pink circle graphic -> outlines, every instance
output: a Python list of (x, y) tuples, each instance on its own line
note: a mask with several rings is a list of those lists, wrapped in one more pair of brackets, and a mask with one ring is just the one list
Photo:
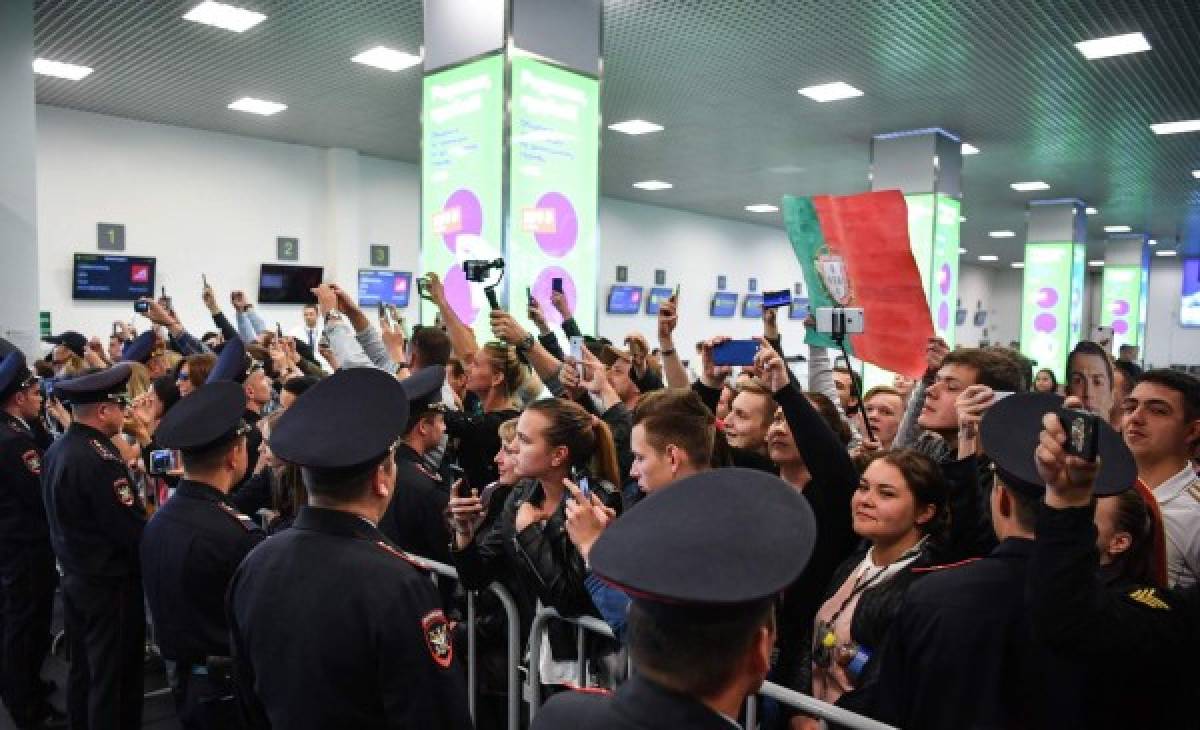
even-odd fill
[(1120, 299), (1113, 302), (1111, 309), (1114, 316), (1122, 317), (1128, 315), (1130, 311), (1130, 303), (1126, 300)]
[(449, 211), (458, 207), (460, 217), (458, 230), (443, 234), (444, 243), (451, 252), (456, 252), (457, 236), (461, 234), (479, 235), (482, 231), (483, 214), (481, 204), (477, 196), (469, 189), (463, 188), (455, 191), (448, 197), (443, 207), (443, 211)]
[(1057, 319), (1052, 313), (1040, 313), (1034, 320), (1034, 328), (1036, 332), (1053, 333), (1057, 327)]
[(472, 301), (470, 288), (463, 271), (461, 265), (455, 264), (448, 270), (443, 278), (443, 285), (447, 300), (462, 322), (469, 324), (473, 323), (479, 311)]
[(950, 268), (948, 264), (943, 264), (939, 271), (939, 286), (940, 292), (944, 295), (948, 295), (950, 290), (952, 277)]
[(576, 307), (577, 299), (576, 285), (568, 272), (560, 266), (549, 266), (544, 269), (536, 276), (530, 289), (532, 294), (539, 304), (548, 324), (558, 326), (562, 321), (562, 317), (552, 304), (552, 279), (561, 277), (563, 284), (563, 292), (567, 302), (569, 311), (574, 312)]
[(1129, 330), (1129, 326), (1126, 320), (1122, 319), (1115, 319), (1112, 323), (1114, 333), (1125, 335)]
[(537, 209), (550, 209), (554, 211), (555, 232), (551, 233), (535, 233), (534, 237), (539, 246), (546, 254), (556, 257), (562, 257), (571, 251), (577, 242), (578, 232), (578, 220), (574, 207), (566, 196), (557, 192), (550, 192), (541, 196), (536, 203)]
[(1056, 289), (1049, 287), (1045, 287), (1038, 290), (1037, 303), (1040, 308), (1049, 308), (1055, 306), (1059, 300), (1059, 296)]
[(949, 310), (947, 302), (943, 302), (939, 305), (937, 314), (938, 328), (940, 330), (945, 330), (949, 324)]

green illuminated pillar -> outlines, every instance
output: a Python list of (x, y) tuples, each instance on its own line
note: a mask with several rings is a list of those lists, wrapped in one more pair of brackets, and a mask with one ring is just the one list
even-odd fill
[[(549, 304), (553, 279), (562, 279), (564, 292), (583, 331), (595, 330), (599, 132), (600, 0), (578, 0), (568, 3), (522, 0), (480, 3), (475, 0), (427, 0), (425, 7), (425, 75), (423, 80), (420, 269), (441, 274), (449, 301), (462, 321), (475, 326), (480, 340), (487, 339), (485, 285), (501, 278), (496, 271), (484, 284), (465, 281), (463, 261), (505, 258), (506, 266), (497, 291), (502, 304), (524, 320), (526, 290), (539, 299), (551, 325), (559, 316)], [(432, 322), (435, 309), (422, 302), (421, 322)]]
[(1084, 202), (1075, 199), (1030, 201), (1024, 261), (1020, 340), (1022, 353), (1036, 362), (1038, 367), (1051, 368), (1060, 382), (1065, 382), (1066, 355), (1081, 338), (1084, 277), (1086, 265), (1086, 219)]
[[(899, 189), (904, 193), (907, 205), (910, 242), (926, 293), (935, 332), (953, 347), (955, 340), (955, 314), (957, 306), (961, 205), (961, 141), (943, 129), (923, 129), (878, 135), (872, 139), (871, 187), (873, 191)], [(864, 372), (864, 384), (868, 387), (879, 384), (892, 384), (892, 374), (869, 365)]]
[(1102, 298), (1100, 324), (1113, 327), (1113, 356), (1117, 355), (1119, 346), (1126, 344), (1141, 346), (1145, 325), (1150, 250), (1147, 244), (1148, 236), (1144, 234), (1109, 235), (1105, 251), (1105, 263), (1102, 281)]

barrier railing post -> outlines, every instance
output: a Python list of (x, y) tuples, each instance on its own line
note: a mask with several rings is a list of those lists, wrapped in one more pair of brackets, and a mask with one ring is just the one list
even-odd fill
[(745, 720), (744, 730), (757, 730), (757, 703), (755, 695), (751, 695), (746, 699)]
[(587, 682), (586, 667), (585, 642), (584, 627), (576, 623), (577, 667), (577, 682), (578, 686), (585, 687)]
[(476, 636), (477, 630), (475, 601), (476, 591), (470, 590), (466, 592), (467, 598), (467, 646), (468, 652), (467, 675), (468, 709), (473, 723), (478, 725), (477, 710), (478, 678)]
[(811, 715), (817, 716), (833, 723), (855, 730), (898, 730), (894, 727), (822, 701), (810, 696), (791, 690), (770, 682), (764, 682), (758, 694), (770, 698)]

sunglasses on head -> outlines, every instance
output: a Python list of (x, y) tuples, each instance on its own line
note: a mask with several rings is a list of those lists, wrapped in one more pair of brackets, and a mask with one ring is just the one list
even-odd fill
[(130, 407), (132, 404), (132, 400), (127, 392), (117, 393), (107, 395), (104, 400), (109, 403), (116, 405), (122, 409)]

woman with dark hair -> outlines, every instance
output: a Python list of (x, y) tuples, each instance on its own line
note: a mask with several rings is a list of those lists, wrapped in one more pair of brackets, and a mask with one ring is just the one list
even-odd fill
[(1035, 392), (1057, 394), (1059, 390), (1059, 385), (1055, 374), (1052, 369), (1044, 368), (1038, 371), (1034, 379), (1032, 390)]
[(1097, 497), (1094, 519), (1097, 529), (1097, 545), (1102, 581), (1110, 587), (1149, 586), (1165, 588), (1167, 583), (1165, 548), (1165, 539), (1161, 512), (1152, 492), (1137, 480), (1134, 487), (1118, 495)]
[(216, 362), (216, 356), (209, 353), (199, 353), (186, 357), (181, 361), (176, 370), (176, 381), (180, 395), (185, 397), (205, 384)]
[(280, 410), (268, 415), (260, 424), (262, 439), (259, 448), (261, 470), (255, 474), (255, 479), (260, 476), (268, 481), (273, 515), (269, 518), (265, 527), (269, 535), (290, 528), (300, 508), (308, 504), (308, 494), (303, 481), (300, 468), (293, 464), (277, 458), (271, 450), (269, 444), (270, 433), (285, 411)]

